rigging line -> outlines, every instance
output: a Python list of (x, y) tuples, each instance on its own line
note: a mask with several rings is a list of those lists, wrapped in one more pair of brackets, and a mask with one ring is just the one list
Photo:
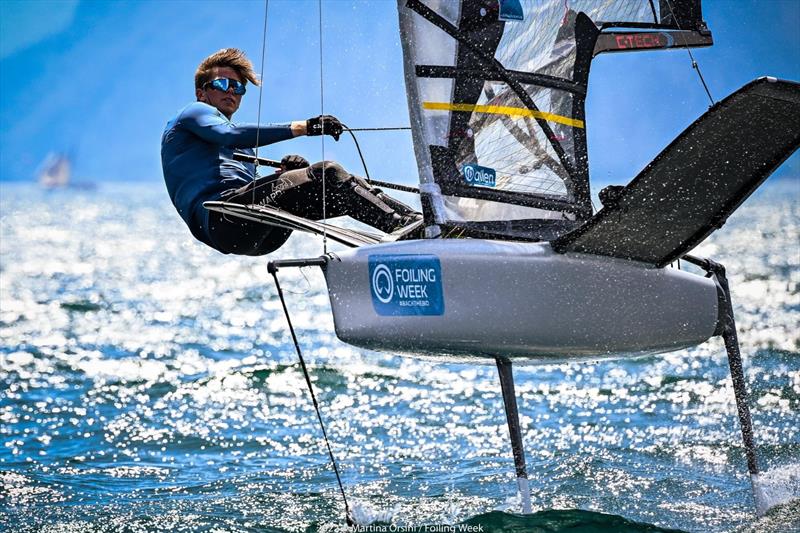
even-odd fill
[[(268, 15), (268, 6), (269, 0), (265, 0), (264, 20), (262, 38), (262, 48), (259, 81), (259, 93), (257, 117), (256, 141), (254, 151), (256, 159), (254, 170), (254, 182), (258, 176), (258, 156), (260, 129), (260, 124), (262, 105), (263, 86), (264, 84), (263, 78), (265, 58), (267, 25)], [(255, 204), (255, 187), (253, 187), (252, 203)]]
[[(323, 254), (327, 254), (327, 209), (326, 185), (325, 158), (325, 134), (320, 135), (321, 142), (322, 160), (322, 201), (323, 223), (326, 226), (323, 226)], [(323, 71), (323, 29), (322, 24), (323, 20), (322, 13), (322, 0), (318, 0), (319, 28), (319, 63), (320, 85), (320, 115), (324, 117), (324, 94)]]
[(653, 18), (654, 23), (658, 25), (659, 21), (658, 17), (656, 13), (655, 4), (654, 6), (653, 0), (649, 0), (649, 4), (652, 12)]
[(329, 441), (327, 435), (325, 427), (307, 368), (297, 339), (277, 276), (277, 268), (270, 263), (270, 271), (274, 279), (276, 287), (287, 321), (291, 335), (300, 363), (301, 367), (312, 401), (322, 432), (329, 456), (343, 500), (345, 509), (347, 526), (354, 526), (337, 464)]
[[(419, 189), (415, 187), (403, 185), (397, 183), (387, 182), (376, 180), (371, 180), (370, 183), (377, 185), (375, 186), (390, 188), (407, 192), (419, 193)], [(263, 158), (259, 158), (259, 163), (261, 165), (279, 167), (279, 162)], [(257, 189), (264, 186), (273, 184), (275, 180), (279, 179), (277, 176), (274, 181), (264, 182), (254, 187)], [(224, 197), (224, 201), (230, 202), (230, 198), (236, 198), (246, 193), (241, 193)], [(244, 161), (251, 161), (255, 157), (245, 154), (244, 155), (248, 158)], [(242, 154), (234, 154), (238, 156)]]
[(351, 136), (354, 142), (364, 170), (366, 179), (368, 183), (371, 183), (371, 179), (368, 172), (367, 166), (358, 142), (353, 130), (343, 125), (343, 127)]
[(419, 190), (418, 188), (382, 181), (372, 180), (369, 174), (365, 160), (356, 137), (353, 131), (368, 131), (396, 129), (411, 129), (409, 128), (364, 128), (360, 129), (350, 128), (343, 124), (343, 130), (349, 132), (354, 142), (364, 170), (366, 180), (371, 185), (388, 188), (413, 193), (419, 194)]
[(383, 127), (361, 128), (344, 128), (350, 131), (395, 131), (410, 130), (413, 128), (409, 127)]
[[(691, 61), (692, 67), (697, 73), (712, 106), (716, 103), (712, 96), (703, 76), (698, 63), (695, 59), (687, 42), (685, 35), (681, 34), (683, 42)], [(683, 31), (674, 13), (671, 0), (666, 0), (666, 3), (669, 9), (671, 15), (676, 26), (681, 32)]]
[[(374, 183), (378, 185), (407, 192), (417, 193), (419, 192), (417, 188), (384, 182), (372, 180), (369, 175), (365, 161), (359, 144), (353, 132), (372, 131), (394, 131), (411, 130), (411, 127), (383, 127), (361, 128), (350, 128), (343, 124), (343, 131), (348, 131), (351, 135), (355, 144), (365, 172), (367, 181), (371, 184)], [(264, 186), (272, 184), (270, 183), (263, 183), (252, 188), (253, 195), (253, 199), (252, 203), (255, 204), (255, 190)], [(256, 169), (260, 163), (257, 159), (255, 162)], [(323, 147), (323, 166), (324, 164), (324, 145)], [(230, 198), (238, 197), (240, 195), (234, 195)], [(258, 159), (257, 151), (254, 157)]]
[[(257, 122), (256, 137), (254, 150), (255, 158), (254, 164), (253, 183), (257, 180), (259, 163), (258, 158), (258, 154), (260, 131), (260, 122), (262, 106), (263, 82), (264, 62), (265, 58), (266, 40), (266, 35), (268, 15), (268, 6), (269, 0), (265, 0), (264, 20), (262, 36), (262, 45), (261, 60), (259, 78), (259, 94), (258, 101)], [(256, 190), (257, 186), (252, 186), (252, 197), (251, 204), (256, 204)], [(222, 218), (228, 222), (234, 222), (228, 218), (228, 213), (223, 213)], [(234, 195), (227, 198), (229, 199), (236, 198), (245, 194), (245, 193)]]

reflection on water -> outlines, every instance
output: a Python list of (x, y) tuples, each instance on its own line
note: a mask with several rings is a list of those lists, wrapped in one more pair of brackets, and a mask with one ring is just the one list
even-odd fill
[[(67, 191), (45, 193), (31, 187), (2, 184), (0, 250), (0, 525), (16, 530), (156, 529), (305, 530), (334, 531), (341, 525), (342, 507), (277, 297), (263, 259), (223, 256), (192, 241), (158, 184), (106, 187), (94, 193)], [(362, 524), (377, 520), (402, 525), (484, 523), (493, 530), (530, 530), (550, 522), (558, 532), (574, 521), (639, 531), (626, 520), (694, 531), (728, 531), (739, 527), (775, 531), (800, 523), (796, 501), (755, 522), (724, 348), (718, 338), (692, 350), (639, 360), (515, 369), (536, 517), (517, 518), (516, 486), (497, 377), (492, 366), (440, 364), (353, 349), (335, 339), (323, 280), (318, 270), (282, 270), (282, 280), (353, 507)], [(713, 257), (728, 267), (745, 361), (760, 457), (768, 472), (762, 477), (776, 503), (800, 496), (800, 192), (797, 182), (774, 184), (749, 202), (696, 253)], [(319, 256), (321, 241), (293, 236), (281, 256)]]

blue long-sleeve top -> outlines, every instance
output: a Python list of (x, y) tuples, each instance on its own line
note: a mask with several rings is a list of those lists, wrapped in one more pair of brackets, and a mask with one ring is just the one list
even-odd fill
[(200, 102), (193, 102), (181, 110), (176, 117), (168, 122), (162, 137), (161, 152), (163, 173), (167, 189), (173, 204), (195, 237), (213, 247), (208, 231), (208, 212), (201, 206), (204, 201), (218, 200), (222, 191), (246, 185), (255, 178), (255, 164), (233, 160), (233, 151), (252, 154), (258, 136), (258, 144), (262, 146), (293, 138), (290, 125), (266, 125), (259, 128), (252, 124), (234, 124), (213, 106)]

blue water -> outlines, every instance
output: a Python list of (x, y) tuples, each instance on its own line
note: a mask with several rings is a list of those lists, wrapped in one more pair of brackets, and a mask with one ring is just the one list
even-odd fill
[[(137, 185), (106, 185), (93, 192), (64, 190), (47, 193), (27, 185), (0, 184), (0, 528), (15, 531), (344, 531), (342, 505), (265, 259), (222, 256), (193, 241), (172, 208), (160, 182)], [(316, 269), (280, 271), (282, 281), (356, 518), (374, 531), (455, 531), (536, 531), (799, 531), (800, 525), (800, 186), (796, 181), (773, 184), (749, 201), (697, 253), (714, 257), (728, 267), (744, 356), (760, 461), (765, 470), (760, 488), (777, 506), (760, 520), (755, 517), (724, 349), (719, 338), (691, 350), (637, 360), (515, 369), (535, 514), (521, 517), (501, 397), (495, 367), (441, 364), (355, 349), (336, 340), (323, 280)], [(280, 256), (319, 256), (321, 241), (294, 235)]]

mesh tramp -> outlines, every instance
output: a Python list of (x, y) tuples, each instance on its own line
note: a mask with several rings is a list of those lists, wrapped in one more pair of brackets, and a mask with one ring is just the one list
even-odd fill
[(556, 251), (604, 255), (649, 263), (660, 268), (681, 257), (723, 224), (728, 218), (800, 145), (800, 83), (761, 77), (746, 85), (711, 108), (684, 131), (620, 192), (616, 201), (606, 206), (588, 222), (576, 230), (558, 238), (552, 245)]

